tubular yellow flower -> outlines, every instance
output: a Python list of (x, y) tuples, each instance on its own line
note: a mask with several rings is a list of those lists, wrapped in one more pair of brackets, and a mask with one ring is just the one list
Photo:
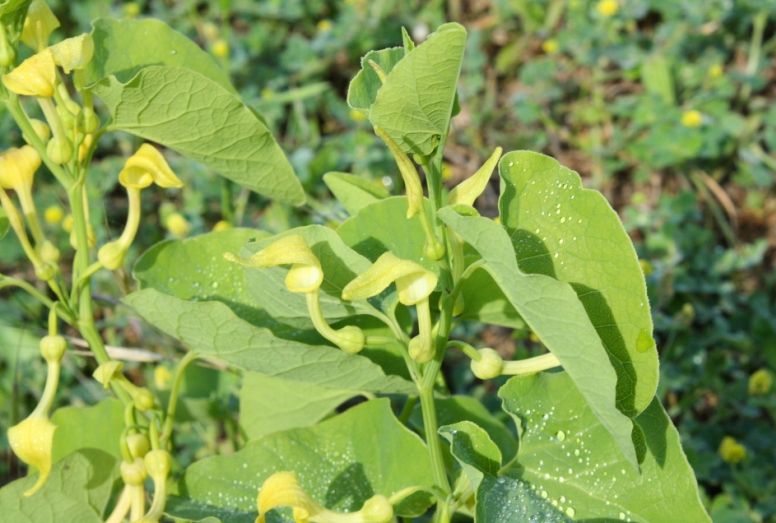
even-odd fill
[(254, 254), (248, 259), (241, 258), (231, 253), (225, 253), (223, 258), (249, 268), (262, 268), (280, 265), (292, 264), (292, 266), (286, 277), (285, 282), (289, 291), (299, 293), (308, 293), (318, 289), (323, 281), (324, 274), (319, 261), (308, 245), (305, 239), (299, 235), (289, 235), (271, 244), (264, 249)]
[(53, 225), (59, 224), (63, 220), (64, 216), (64, 211), (60, 206), (56, 205), (52, 205), (45, 209), (44, 214), (44, 219), (48, 224)]
[(501, 156), (503, 149), (498, 146), (489, 158), (477, 171), (474, 175), (462, 182), (451, 191), (447, 198), (447, 204), (452, 205), (462, 203), (468, 205), (473, 206), (476, 199), (481, 195), (490, 179), (491, 174), (496, 166)]
[(139, 520), (144, 523), (156, 523), (162, 517), (167, 497), (166, 486), (167, 482), (166, 480), (171, 468), (171, 458), (169, 453), (165, 450), (152, 450), (146, 454), (143, 460), (144, 465), (147, 472), (154, 482), (154, 494), (152, 504), (145, 516)]
[(398, 166), (405, 185), (408, 202), (407, 218), (410, 218), (419, 212), (423, 211), (422, 201), (423, 193), (419, 175), (414, 165), (408, 156), (401, 149), (396, 142), (379, 127), (375, 127), (375, 132), (379, 137), (385, 141), (393, 155)]
[[(23, 193), (30, 192), (32, 187), (34, 175), (41, 164), (41, 158), (32, 146), (25, 145), (20, 148), (13, 148), (0, 155), (0, 187), (15, 190), (21, 197)], [(26, 213), (28, 209), (24, 209)]]
[(65, 73), (69, 74), (74, 69), (83, 69), (92, 58), (94, 50), (94, 43), (91, 35), (86, 33), (79, 36), (66, 39), (50, 47), (55, 63), (63, 69)]
[(184, 186), (171, 169), (161, 153), (154, 147), (149, 144), (143, 144), (134, 155), (127, 160), (124, 168), (119, 175), (119, 182), (126, 188), (144, 189), (154, 183), (164, 188), (179, 188)]
[(21, 40), (29, 47), (37, 51), (44, 49), (47, 45), (51, 33), (60, 26), (60, 23), (47, 4), (44, 0), (33, 0), (29, 7), (22, 32)]
[(769, 393), (773, 384), (773, 375), (766, 369), (760, 369), (752, 374), (749, 379), (748, 386), (749, 394), (753, 396), (761, 396)]
[(604, 17), (609, 17), (614, 16), (618, 12), (619, 8), (619, 4), (617, 0), (600, 0), (596, 6), (597, 11)]
[(212, 231), (216, 232), (219, 231), (227, 230), (232, 228), (232, 226), (228, 221), (224, 220), (220, 220), (213, 226)]
[(56, 67), (53, 54), (49, 48), (44, 50), (28, 58), (12, 71), (2, 77), (2, 81), (8, 90), (17, 94), (47, 98), (54, 95), (56, 78)]
[(681, 122), (683, 126), (691, 128), (695, 128), (700, 127), (703, 123), (703, 117), (702, 113), (696, 110), (690, 110), (684, 112), (681, 117)]
[(165, 221), (165, 226), (172, 235), (178, 238), (184, 238), (191, 232), (191, 224), (184, 216), (176, 212), (174, 212), (169, 215)]
[(45, 416), (31, 416), (8, 430), (8, 438), (11, 448), (18, 458), (30, 466), (35, 467), (39, 472), (39, 478), (33, 487), (25, 492), (23, 496), (30, 496), (44, 485), (51, 468), (53, 437), (56, 426)]
[(725, 436), (722, 441), (718, 450), (718, 453), (725, 462), (733, 464), (738, 463), (747, 457), (747, 449), (735, 440), (732, 436)]
[(263, 484), (257, 496), (257, 503), (259, 515), (255, 523), (264, 523), (268, 511), (278, 507), (293, 507), (293, 516), (296, 523), (388, 523), (393, 517), (393, 507), (386, 496), (376, 495), (366, 501), (360, 511), (348, 513), (340, 513), (329, 510), (314, 500), (299, 484), (297, 476), (294, 472), (278, 472), (269, 477)]

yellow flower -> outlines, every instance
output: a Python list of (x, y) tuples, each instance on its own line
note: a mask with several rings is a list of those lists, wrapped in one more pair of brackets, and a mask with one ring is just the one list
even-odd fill
[(191, 225), (185, 217), (179, 213), (175, 212), (169, 215), (166, 220), (165, 223), (166, 228), (170, 231), (170, 233), (179, 238), (187, 237), (191, 229)]
[(760, 369), (750, 376), (748, 384), (748, 390), (750, 395), (755, 396), (761, 396), (769, 393), (773, 384), (773, 375), (766, 369)]
[(326, 19), (322, 19), (324, 20), (319, 21), (317, 25), (318, 30), (322, 32), (329, 32), (333, 28), (333, 24), (330, 20)]
[(696, 128), (701, 126), (703, 122), (703, 114), (696, 110), (688, 110), (683, 113), (681, 117), (681, 122), (683, 126), (691, 128)]
[(503, 151), (501, 147), (497, 147), (489, 158), (474, 175), (462, 182), (451, 191), (447, 198), (447, 204), (450, 205), (461, 203), (472, 206), (477, 198), (481, 195), (487, 185), (493, 170), (496, 166), (500, 158)]
[(213, 226), (212, 230), (215, 232), (220, 231), (227, 230), (232, 228), (232, 226), (228, 221), (224, 220), (220, 220)]
[(318, 289), (323, 281), (324, 274), (320, 262), (308, 245), (305, 239), (299, 235), (290, 235), (276, 241), (247, 259), (241, 258), (230, 253), (225, 253), (224, 258), (250, 268), (261, 268), (288, 264), (292, 266), (286, 277), (285, 282), (289, 291), (299, 293), (308, 293)]
[(124, 365), (123, 363), (115, 360), (111, 360), (98, 366), (93, 373), (94, 379), (101, 383), (105, 389), (109, 388), (111, 380), (119, 376)]
[(747, 451), (745, 447), (736, 441), (733, 437), (725, 436), (722, 441), (718, 450), (718, 453), (725, 462), (733, 464), (741, 462), (747, 455)]
[(649, 276), (650, 275), (654, 272), (654, 268), (650, 261), (645, 259), (639, 259), (639, 263), (641, 267), (642, 271), (645, 276)]
[(56, 66), (52, 52), (47, 48), (27, 59), (9, 73), (2, 77), (3, 83), (7, 89), (17, 94), (47, 98), (54, 95), (56, 78)]
[(25, 420), (9, 429), (7, 434), (11, 449), (21, 460), (30, 466), (35, 467), (39, 472), (39, 478), (33, 487), (24, 493), (25, 497), (34, 494), (45, 482), (50, 471), (52, 462), (52, 455), (53, 435), (56, 427), (46, 416), (33, 414)]
[(124, 5), (124, 13), (127, 18), (135, 18), (140, 12), (140, 6), (135, 2), (129, 2)]
[(47, 4), (44, 0), (33, 0), (29, 7), (23, 28), (21, 39), (27, 46), (37, 51), (39, 51), (46, 47), (51, 33), (60, 26), (60, 23)]
[(264, 523), (267, 511), (277, 507), (293, 507), (293, 515), (295, 523), (388, 523), (393, 517), (393, 508), (390, 502), (385, 496), (376, 495), (366, 500), (360, 511), (347, 513), (340, 513), (329, 510), (318, 503), (299, 485), (297, 475), (292, 472), (278, 472), (269, 477), (263, 484), (257, 496), (257, 503), (259, 515), (255, 523)]
[(433, 292), (437, 283), (437, 276), (420, 265), (410, 260), (402, 260), (391, 253), (387, 252), (378, 258), (370, 268), (346, 285), (342, 292), (342, 298), (346, 300), (363, 300), (375, 296), (380, 293), (395, 281), (399, 295), (399, 301), (405, 305), (414, 305), (426, 298)]
[(599, 13), (600, 14), (605, 17), (609, 17), (613, 16), (617, 13), (619, 9), (619, 5), (617, 0), (600, 0), (597, 5), (596, 8)]
[(262, 99), (268, 100), (274, 98), (275, 94), (273, 90), (265, 88), (266, 89), (262, 89), (261, 94)]
[(161, 153), (154, 147), (149, 144), (143, 144), (134, 155), (128, 159), (119, 175), (119, 182), (125, 187), (139, 189), (143, 189), (154, 183), (164, 188), (183, 187), (184, 185), (177, 177), (171, 169)]
[(62, 229), (66, 232), (71, 233), (69, 232), (73, 231), (74, 225), (74, 220), (73, 215), (69, 214), (63, 219), (62, 224)]
[(449, 163), (443, 162), (441, 168), (441, 177), (443, 181), (447, 181), (451, 179), (452, 177), (452, 169)]
[(379, 127), (375, 127), (375, 133), (385, 141), (393, 155), (398, 166), (405, 185), (405, 188), (408, 201), (408, 208), (406, 217), (410, 218), (423, 210), (422, 204), (423, 192), (418, 172), (413, 163), (395, 141)]
[(54, 45), (49, 48), (53, 54), (55, 63), (61, 67), (68, 74), (74, 69), (83, 69), (92, 58), (94, 50), (94, 43), (91, 34), (83, 34), (79, 36), (66, 39)]
[(162, 365), (157, 365), (154, 370), (154, 381), (155, 385), (158, 390), (165, 390), (169, 389), (173, 377), (169, 369)]
[(351, 109), (349, 113), (349, 115), (352, 120), (356, 122), (362, 122), (366, 120), (367, 116), (363, 113), (360, 111), (356, 109)]
[(64, 211), (60, 206), (56, 205), (52, 205), (45, 209), (44, 214), (44, 218), (47, 223), (53, 225), (60, 223), (64, 217)]
[(229, 54), (229, 46), (227, 42), (223, 39), (219, 39), (213, 43), (212, 50), (213, 54), (218, 57), (227, 57)]
[(711, 78), (718, 78), (722, 76), (723, 76), (724, 72), (723, 66), (719, 64), (716, 64), (709, 68), (708, 72), (708, 76)]
[(31, 191), (35, 172), (40, 167), (41, 161), (40, 157), (32, 146), (25, 145), (20, 148), (13, 148), (0, 155), (0, 187), (7, 189), (13, 189), (19, 193)]
[(559, 47), (557, 41), (553, 39), (549, 39), (542, 43), (542, 50), (547, 54), (552, 54), (556, 53)]

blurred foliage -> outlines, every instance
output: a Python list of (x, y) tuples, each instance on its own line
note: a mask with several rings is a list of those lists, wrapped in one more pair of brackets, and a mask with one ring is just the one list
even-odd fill
[[(459, 88), (460, 108), (446, 154), (450, 186), (473, 173), (494, 148), (541, 150), (581, 173), (587, 186), (602, 190), (619, 212), (637, 246), (647, 278), (662, 366), (660, 395), (679, 430), (715, 522), (776, 521), (776, 393), (771, 386), (750, 392), (750, 376), (764, 369), (776, 372), (776, 276), (773, 269), (776, 240), (776, 4), (771, 0), (468, 0), (232, 0), (112, 2), (61, 0), (51, 3), (67, 34), (88, 30), (95, 17), (155, 17), (164, 20), (212, 53), (231, 75), (238, 90), (265, 117), (311, 196), (307, 205), (296, 210), (242, 190), (191, 161), (169, 153), (170, 164), (187, 186), (172, 202), (163, 191), (146, 191), (143, 223), (131, 258), (172, 233), (165, 228), (171, 215), (195, 234), (228, 223), (277, 231), (305, 223), (336, 224), (347, 215), (330, 197), (321, 178), (329, 171), (351, 172), (395, 192), (401, 182), (390, 158), (360, 114), (350, 111), (345, 101), (348, 84), (366, 51), (401, 44), (395, 37), (403, 25), (418, 42), (443, 21), (454, 20), (465, 24), (470, 36)], [(41, 390), (44, 364), (34, 357), (45, 323), (40, 306), (21, 293), (4, 291), (0, 303), (0, 405), (0, 427), (8, 427), (25, 415)], [(239, 381), (234, 376), (194, 366), (187, 374), (178, 461), (184, 467), (194, 458), (234, 451), (245, 439), (234, 415)], [(91, 218), (101, 242), (121, 233), (127, 203), (116, 187), (116, 172), (137, 145), (133, 137), (120, 135), (101, 144), (92, 171)], [(104, 270), (95, 277), (97, 297), (106, 305), (98, 324), (108, 344), (153, 349), (167, 359), (175, 356), (168, 340), (140, 325), (135, 316), (115, 301), (133, 286), (130, 274), (116, 280)], [(454, 333), (480, 346), (492, 346), (507, 356), (533, 354), (539, 346), (526, 332), (462, 325)], [(78, 357), (65, 358), (64, 388), (71, 404), (93, 404), (105, 394), (90, 377), (93, 361)], [(477, 381), (453, 354), (444, 368), (452, 391), (474, 393), (504, 419), (491, 387)], [(38, 207), (46, 211), (47, 225), (67, 246), (67, 212), (53, 186), (36, 192)], [(15, 241), (4, 241), (0, 250), (0, 271), (17, 276), (29, 270)], [(164, 394), (165, 382), (140, 363), (129, 365), (129, 375)], [(18, 145), (21, 139), (7, 114), (0, 114), (0, 148)], [(746, 450), (740, 462), (726, 461), (720, 445), (729, 436)], [(484, 216), (496, 215), (496, 180), (477, 203)], [(19, 474), (9, 456), (0, 466), (0, 478)], [(46, 172), (37, 178), (44, 185), (51, 180)], [(3, 429), (0, 448), (8, 448)]]

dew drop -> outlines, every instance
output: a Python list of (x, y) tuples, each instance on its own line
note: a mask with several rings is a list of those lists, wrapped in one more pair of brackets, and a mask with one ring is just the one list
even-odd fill
[(625, 514), (621, 512), (619, 514), (619, 518), (622, 520), (626, 519), (625, 518)]
[(563, 432), (562, 430), (558, 432), (556, 436), (559, 442), (560, 441), (564, 441), (566, 436), (564, 430)]
[(565, 217), (561, 217), (560, 221), (561, 223), (565, 223), (566, 219)]
[(568, 517), (572, 517), (572, 519), (575, 515), (575, 509), (571, 507), (568, 507), (565, 512)]
[(548, 494), (546, 490), (542, 490), (541, 493), (541, 497), (545, 499), (548, 497)]
[(211, 284), (211, 288), (216, 289), (218, 288), (219, 284), (218, 282), (214, 282)]
[(578, 450), (577, 448), (574, 452), (575, 457), (576, 456), (579, 456), (580, 454), (579, 448)]

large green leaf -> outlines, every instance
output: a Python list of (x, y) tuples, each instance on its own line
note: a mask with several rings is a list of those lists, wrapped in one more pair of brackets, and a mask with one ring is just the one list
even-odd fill
[(570, 285), (541, 274), (525, 274), (518, 267), (511, 241), (504, 228), (490, 219), (479, 217), (463, 217), (450, 208), (443, 208), (438, 213), (439, 217), (468, 243), (477, 250), (485, 263), (484, 268), (488, 271), (521, 316), (565, 368), (601, 421), (612, 434), (618, 446), (634, 467), (639, 467), (631, 436), (633, 428), (631, 420), (616, 408), (616, 392), (617, 376), (609, 361), (608, 355), (584, 308)]
[(149, 66), (172, 66), (186, 68), (195, 71), (219, 84), (223, 88), (233, 94), (237, 94), (227, 75), (206, 52), (191, 40), (161, 21), (152, 18), (138, 19), (114, 19), (98, 18), (93, 23), (94, 55), (85, 70), (88, 83), (94, 83), (113, 75), (121, 82), (128, 82), (142, 69)]
[(447, 131), (453, 108), (458, 78), (462, 63), (466, 40), (466, 30), (459, 24), (452, 23), (443, 25), (424, 42), (394, 66), (379, 90), (369, 116), (372, 123), (381, 128), (406, 152), (428, 156), (434, 153)]
[(240, 318), (226, 305), (218, 301), (190, 302), (163, 294), (154, 289), (146, 289), (134, 293), (124, 298), (124, 302), (135, 309), (146, 321), (205, 356), (215, 358), (241, 368), (294, 381), (313, 383), (326, 387), (389, 393), (412, 393), (415, 389), (413, 384), (397, 376), (386, 376), (381, 368), (363, 356), (347, 354), (330, 346), (317, 346), (277, 337), (268, 329), (253, 325)]
[(0, 489), (0, 505), (2, 512), (2, 520), (15, 523), (102, 523), (115, 481), (119, 478), (118, 461), (113, 456), (97, 449), (83, 449), (54, 464), (45, 484), (40, 490), (30, 497), (24, 497), (23, 493), (37, 481), (37, 473), (12, 482)]
[(520, 419), (522, 425), (521, 444), (518, 456), (519, 468), (514, 473), (523, 480), (530, 483), (542, 496), (573, 508), (578, 519), (613, 520), (626, 520), (643, 523), (710, 523), (699, 498), (696, 480), (682, 450), (678, 433), (657, 399), (635, 419), (645, 436), (647, 449), (640, 473), (632, 469), (616, 448), (610, 434), (601, 424), (566, 372), (559, 372), (512, 378), (500, 391), (505, 410)]
[(2, 240), (7, 233), (10, 227), (10, 222), (4, 210), (0, 208), (0, 240)]
[(633, 417), (646, 408), (655, 395), (658, 379), (658, 355), (652, 335), (652, 323), (644, 278), (635, 250), (615, 211), (599, 192), (582, 188), (578, 174), (562, 166), (554, 159), (537, 153), (522, 151), (505, 154), (498, 167), (501, 178), (501, 195), (499, 203), (502, 223), (511, 237), (519, 267), (523, 272), (543, 274), (571, 284), (578, 295), (609, 354), (610, 360), (618, 374), (617, 393), (618, 408)]
[[(565, 513), (568, 507), (553, 505), (528, 485), (523, 482), (510, 477), (498, 476), (502, 457), (497, 446), (489, 437), (486, 431), (474, 423), (467, 421), (441, 427), (439, 433), (450, 442), (452, 454), (459, 462), (472, 483), (475, 493), (475, 523), (522, 523), (528, 521), (535, 523), (562, 523), (571, 521)], [(573, 509), (568, 513), (573, 516)]]
[(254, 523), (256, 519), (256, 509), (254, 508), (251, 512), (239, 511), (231, 507), (217, 507), (178, 496), (168, 496), (165, 508), (165, 514), (188, 521), (196, 521), (200, 523)]
[[(360, 509), (364, 501), (375, 494), (391, 495), (404, 488), (412, 486), (431, 487), (433, 483), (428, 452), (422, 441), (398, 422), (392, 412), (387, 398), (361, 404), (336, 417), (311, 428), (300, 428), (266, 436), (250, 443), (234, 454), (205, 459), (193, 464), (185, 471), (180, 484), (181, 493), (196, 501), (210, 505), (251, 512), (256, 510), (256, 495), (264, 480), (277, 471), (292, 471), (298, 474), (301, 486), (316, 500), (331, 509), (352, 511)], [(413, 496), (396, 508), (397, 515), (410, 516), (421, 514), (429, 502), (427, 496)]]
[(0, 21), (5, 24), (11, 26), (18, 26), (20, 29), (32, 0), (5, 0), (0, 3)]
[(345, 388), (330, 388), (311, 383), (281, 379), (252, 372), (244, 374), (240, 397), (240, 422), (250, 441), (265, 435), (294, 428), (311, 426), (320, 421), (335, 408), (347, 400), (361, 393), (356, 390)]
[(368, 115), (369, 109), (375, 101), (378, 92), (383, 84), (373, 67), (368, 63), (371, 61), (378, 65), (383, 72), (388, 74), (398, 62), (404, 58), (406, 52), (402, 46), (375, 51), (369, 51), (361, 60), (361, 69), (350, 82), (347, 95), (347, 102), (351, 108), (357, 109)]
[(345, 173), (331, 172), (323, 176), (324, 181), (336, 198), (345, 208), (349, 214), (354, 215), (363, 207), (376, 201), (389, 197), (389, 193), (383, 188), (372, 182), (366, 180), (360, 177)]
[[(337, 233), (349, 247), (373, 262), (382, 254), (389, 251), (400, 258), (414, 261), (439, 275), (439, 263), (424, 256), (423, 249), (426, 239), (421, 225), (420, 218), (417, 214), (410, 219), (406, 219), (407, 201), (405, 196), (387, 198), (370, 204), (360, 209), (358, 213), (341, 224), (337, 229)], [(426, 212), (430, 212), (430, 203), (425, 199)]]
[(64, 407), (56, 410), (50, 419), (57, 427), (55, 432), (51, 459), (55, 462), (78, 450), (88, 448), (98, 449), (108, 453), (119, 459), (121, 455), (119, 445), (119, 441), (124, 429), (124, 409), (120, 401), (114, 398), (106, 398), (94, 406), (86, 407)]
[(305, 202), (304, 191), (289, 162), (263, 122), (233, 94), (211, 79), (189, 69), (169, 66), (150, 66), (141, 70), (131, 80), (123, 83), (113, 76), (100, 81), (92, 87), (93, 92), (103, 100), (113, 118), (111, 129), (122, 130), (169, 147), (211, 168), (223, 176), (266, 196), (297, 205)]

